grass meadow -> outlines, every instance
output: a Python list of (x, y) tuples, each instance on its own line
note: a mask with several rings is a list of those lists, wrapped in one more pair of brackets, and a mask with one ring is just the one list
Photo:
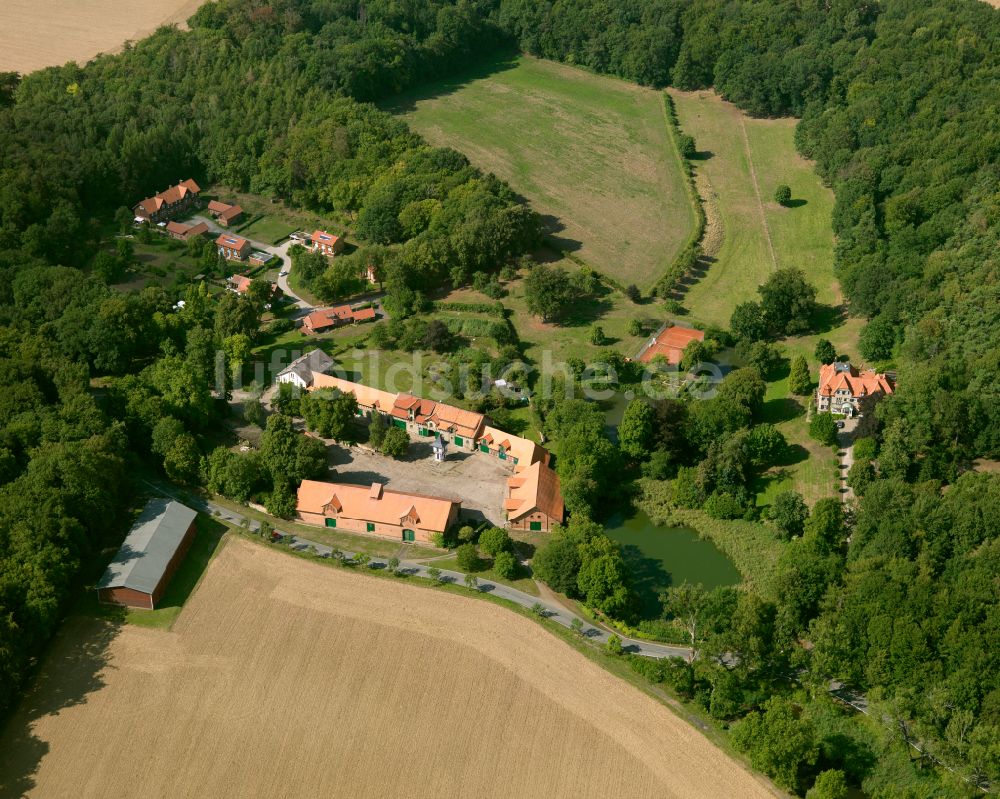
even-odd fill
[(524, 56), (492, 63), (460, 78), (431, 84), (393, 101), (392, 109), (434, 145), (449, 146), (467, 155), (474, 164), (505, 179), (543, 215), (552, 242), (622, 283), (634, 283), (644, 290), (651, 287), (673, 259), (693, 228), (694, 216), (686, 195), (680, 165), (668, 137), (660, 93), (569, 66)]
[[(735, 304), (756, 297), (756, 289), (777, 267), (800, 266), (816, 286), (820, 303), (838, 305), (840, 298), (833, 272), (833, 238), (830, 221), (833, 205), (833, 192), (822, 185), (811, 164), (794, 151), (794, 119), (761, 120), (749, 118), (733, 105), (710, 92), (672, 92), (683, 132), (693, 136), (699, 153), (695, 162), (699, 192), (705, 202), (710, 227), (704, 244), (709, 263), (704, 273), (687, 290), (684, 303), (693, 320), (726, 326)], [(774, 190), (780, 184), (790, 185), (793, 201), (787, 208), (773, 201)]]

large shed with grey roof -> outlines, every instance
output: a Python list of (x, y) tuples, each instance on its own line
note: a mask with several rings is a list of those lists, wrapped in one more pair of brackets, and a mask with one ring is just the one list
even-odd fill
[(155, 497), (148, 502), (97, 586), (99, 600), (103, 603), (153, 609), (161, 598), (173, 574), (189, 548), (195, 532), (196, 511), (178, 502)]

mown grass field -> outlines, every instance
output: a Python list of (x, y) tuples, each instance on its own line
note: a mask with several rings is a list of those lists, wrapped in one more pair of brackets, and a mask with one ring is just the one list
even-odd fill
[(53, 643), (33, 687), (6, 726), (0, 747), (0, 796), (203, 796), (258, 797), (326, 796), (379, 797), (627, 795), (633, 797), (777, 796), (776, 792), (654, 698), (607, 671), (536, 621), (453, 588), (429, 589), (388, 578), (381, 579), (294, 557), (234, 536), (216, 556), (171, 632), (78, 618), (65, 625)]
[[(693, 320), (726, 326), (735, 304), (756, 297), (756, 289), (777, 267), (800, 266), (817, 288), (819, 301), (830, 306), (840, 302), (833, 270), (833, 237), (830, 221), (833, 205), (833, 192), (822, 185), (811, 164), (796, 153), (794, 146), (794, 119), (754, 120), (709, 91), (685, 92), (672, 91), (682, 131), (694, 137), (699, 154), (696, 164), (698, 189), (706, 203), (710, 231), (706, 241), (706, 252), (713, 260), (703, 275), (689, 288), (683, 301)], [(793, 199), (791, 207), (782, 207), (772, 199), (778, 184), (790, 185)]]
[(239, 233), (246, 238), (272, 245), (276, 245), (285, 239), (298, 228), (294, 225), (271, 216), (262, 216), (243, 227), (239, 227)]
[(433, 144), (452, 147), (468, 156), (474, 164), (505, 179), (544, 216), (551, 237), (559, 246), (620, 281), (649, 289), (670, 263), (690, 233), (695, 220), (685, 193), (679, 161), (669, 141), (660, 93), (559, 63), (521, 57), (494, 63), (460, 78), (428, 85), (393, 102), (391, 108)]

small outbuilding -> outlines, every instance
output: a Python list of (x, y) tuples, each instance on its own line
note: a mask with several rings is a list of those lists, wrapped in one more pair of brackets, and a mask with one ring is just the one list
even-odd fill
[(154, 498), (148, 502), (97, 586), (99, 602), (153, 610), (161, 598), (171, 578), (187, 552), (194, 537), (197, 512), (178, 502), (162, 498)]

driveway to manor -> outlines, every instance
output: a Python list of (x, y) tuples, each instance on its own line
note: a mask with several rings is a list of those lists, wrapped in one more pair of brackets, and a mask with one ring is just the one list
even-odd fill
[(844, 503), (851, 501), (854, 497), (853, 491), (847, 483), (847, 477), (854, 460), (853, 449), (855, 433), (859, 422), (857, 416), (844, 420), (844, 427), (838, 430), (838, 450), (839, 460), (838, 464), (840, 488), (840, 494)]
[[(477, 589), (480, 593), (488, 593), (502, 598), (528, 609), (539, 606), (545, 617), (567, 628), (572, 628), (575, 619), (581, 626), (581, 634), (589, 640), (601, 644), (608, 642), (610, 634), (568, 611), (562, 606), (543, 597), (536, 597), (508, 586), (479, 578)], [(247, 525), (247, 529), (254, 531), (259, 529), (259, 522), (201, 497), (187, 494), (178, 497), (173, 486), (143, 481), (155, 490), (192, 507), (201, 512), (214, 516), (237, 526)], [(632, 653), (658, 659), (669, 657), (690, 658), (691, 650), (687, 647), (667, 645), (621, 637), (623, 649)], [(321, 557), (330, 557), (333, 551), (331, 547), (296, 535), (286, 539), (290, 548), (302, 551), (312, 550)], [(430, 578), (428, 571), (434, 566), (410, 560), (401, 560), (398, 568), (409, 575)], [(441, 581), (463, 584), (466, 577), (465, 573), (441, 569)], [(367, 568), (388, 569), (388, 559), (381, 557), (371, 557)], [(355, 553), (341, 551), (344, 558), (352, 558)]]

